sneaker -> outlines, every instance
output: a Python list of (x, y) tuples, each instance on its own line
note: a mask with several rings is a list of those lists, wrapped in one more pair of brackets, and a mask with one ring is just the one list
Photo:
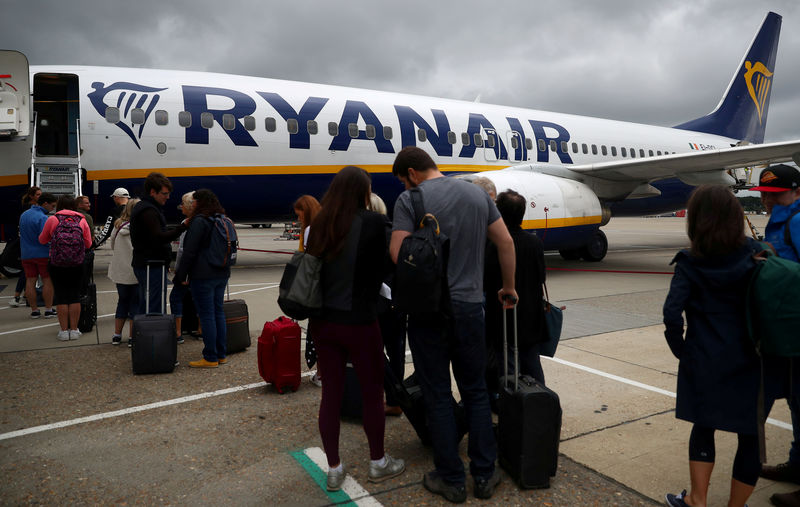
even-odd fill
[(127, 343), (128, 348), (132, 348), (132, 338), (128, 338)]
[(225, 358), (218, 358), (218, 363), (221, 364), (225, 364), (229, 361), (228, 360), (225, 356)]
[(800, 484), (800, 466), (788, 462), (773, 466), (763, 465), (760, 476), (767, 479), (779, 482), (791, 482), (796, 484)]
[(318, 387), (322, 387), (322, 380), (318, 372), (315, 372), (313, 376), (311, 378), (309, 382)]
[(423, 484), (426, 489), (432, 493), (440, 495), (452, 503), (461, 503), (465, 502), (467, 496), (464, 484), (451, 484), (447, 483), (440, 477), (436, 471), (432, 471), (425, 474), (423, 478)]
[(38, 309), (31, 312), (30, 317), (32, 319), (37, 319), (41, 317), (41, 313)]
[(492, 475), (488, 478), (474, 478), (474, 494), (476, 498), (483, 499), (489, 499), (491, 498), (500, 482), (500, 476), (499, 472), (496, 468)]
[(121, 336), (117, 335), (116, 335), (112, 337), (112, 345), (116, 345), (117, 346), (121, 344), (121, 340), (122, 340)]
[(206, 360), (204, 357), (203, 359), (196, 361), (189, 362), (189, 366), (195, 368), (215, 368), (220, 364), (216, 361), (212, 362)]
[(20, 305), (20, 297), (15, 297), (10, 300), (9, 301), (9, 306), (12, 307), (19, 307)]
[(385, 454), (385, 463), (382, 467), (370, 462), (369, 468), (368, 479), (371, 482), (380, 482), (397, 476), (401, 474), (405, 471), (405, 460), (393, 458), (387, 454)]
[(789, 493), (778, 493), (774, 494), (769, 498), (772, 504), (778, 507), (789, 507), (800, 506), (800, 491), (796, 491)]
[(69, 330), (69, 339), (72, 340), (77, 340), (81, 337), (82, 333), (78, 330), (74, 330)]
[(68, 330), (61, 330), (63, 331), (59, 331), (57, 337), (59, 341), (67, 341), (70, 339), (70, 335)]
[(185, 336), (181, 335), (177, 337), (177, 343), (179, 344), (183, 344), (185, 342), (184, 337)]
[(343, 464), (340, 471), (336, 471), (332, 468), (329, 468), (327, 475), (327, 482), (326, 487), (327, 491), (337, 491), (341, 490), (342, 485), (346, 477), (346, 470)]
[(44, 315), (45, 318), (52, 318), (57, 316), (57, 312), (55, 308), (47, 310), (45, 310)]
[(667, 494), (665, 497), (667, 505), (674, 507), (690, 507), (683, 499), (685, 498), (687, 491), (684, 489), (680, 494), (676, 495), (671, 494)]

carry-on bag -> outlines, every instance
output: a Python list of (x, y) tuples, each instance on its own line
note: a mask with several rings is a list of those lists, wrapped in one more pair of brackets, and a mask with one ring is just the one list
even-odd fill
[(504, 375), (501, 384), (498, 420), (498, 445), (499, 463), (521, 488), (546, 488), (550, 486), (550, 478), (556, 474), (562, 415), (559, 398), (557, 394), (530, 376), (518, 374), (518, 349), (516, 311), (516, 306), (513, 311), (514, 341), (514, 375), (508, 376), (508, 346), (507, 325), (505, 315), (503, 319), (504, 335), (503, 343)]
[(223, 302), (223, 308), (226, 320), (226, 326), (227, 332), (226, 337), (228, 354), (246, 350), (251, 345), (251, 341), (249, 327), (249, 316), (247, 304), (244, 299), (231, 299), (228, 293), (228, 299)]
[(85, 293), (81, 295), (79, 300), (80, 304), (80, 314), (78, 322), (78, 328), (81, 333), (86, 333), (91, 331), (95, 325), (97, 320), (97, 296), (96, 283), (90, 282), (87, 287)]
[(177, 364), (177, 341), (174, 316), (166, 313), (166, 288), (165, 277), (166, 265), (162, 264), (162, 283), (163, 287), (161, 308), (153, 312), (149, 305), (150, 262), (147, 266), (146, 296), (146, 315), (135, 315), (133, 321), (133, 334), (131, 342), (132, 369), (134, 374), (171, 373)]
[(257, 351), (259, 372), (262, 378), (268, 383), (272, 383), (282, 395), (286, 389), (297, 390), (300, 384), (301, 336), (301, 328), (296, 322), (286, 317), (282, 316), (275, 320), (266, 322), (258, 339)]

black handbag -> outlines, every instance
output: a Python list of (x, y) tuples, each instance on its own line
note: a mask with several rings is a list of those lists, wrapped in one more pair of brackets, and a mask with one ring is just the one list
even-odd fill
[(283, 312), (292, 319), (301, 320), (318, 315), (322, 307), (322, 289), (320, 283), (320, 276), (322, 265), (322, 260), (305, 252), (296, 252), (286, 265), (279, 286), (278, 304)]
[(554, 357), (560, 338), (563, 321), (563, 311), (566, 307), (560, 307), (552, 305), (549, 301), (546, 284), (543, 284), (545, 293), (545, 298), (543, 299), (545, 323), (544, 329), (545, 333), (545, 341), (539, 345), (539, 354), (545, 356)]

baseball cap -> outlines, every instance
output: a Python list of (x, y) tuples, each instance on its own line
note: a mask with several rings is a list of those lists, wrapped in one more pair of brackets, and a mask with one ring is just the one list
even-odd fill
[(130, 196), (128, 192), (125, 188), (120, 187), (115, 190), (111, 195), (111, 197), (122, 197), (129, 198)]
[(800, 188), (800, 171), (793, 167), (783, 164), (769, 166), (760, 173), (759, 186), (749, 189), (754, 191), (769, 192), (783, 192)]

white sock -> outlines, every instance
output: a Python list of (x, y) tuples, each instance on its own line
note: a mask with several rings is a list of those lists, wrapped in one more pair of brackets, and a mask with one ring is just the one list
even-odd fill
[(387, 459), (385, 454), (381, 459), (377, 460), (371, 460), (371, 462), (374, 466), (383, 467), (386, 465)]
[(330, 471), (335, 472), (341, 472), (343, 469), (343, 465), (340, 461), (340, 464), (336, 467), (330, 467)]

